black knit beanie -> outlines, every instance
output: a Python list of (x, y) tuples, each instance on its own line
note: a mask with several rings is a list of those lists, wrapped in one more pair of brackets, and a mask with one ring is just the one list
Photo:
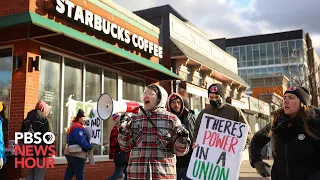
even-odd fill
[(79, 109), (77, 114), (76, 117), (78, 118), (85, 117), (85, 114), (83, 110), (81, 109)]
[(307, 87), (299, 86), (297, 87), (293, 86), (291, 87), (290, 87), (286, 90), (284, 94), (289, 93), (296, 95), (304, 105), (310, 105), (310, 93), (308, 88)]
[(222, 84), (213, 84), (209, 86), (208, 91), (208, 97), (210, 93), (212, 93), (219, 94), (224, 100), (225, 96), (225, 90)]

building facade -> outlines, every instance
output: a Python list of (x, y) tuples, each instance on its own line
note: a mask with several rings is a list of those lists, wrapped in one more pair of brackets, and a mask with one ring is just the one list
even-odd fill
[[(313, 99), (317, 99), (318, 95), (318, 91), (314, 91), (316, 82), (312, 82), (311, 80), (316, 78), (313, 67), (314, 67), (314, 63), (312, 43), (309, 35), (302, 30), (295, 30), (297, 31), (292, 31), (270, 34), (252, 36), (227, 39), (220, 39), (212, 40), (214, 43), (223, 48), (230, 54), (237, 58), (238, 68), (239, 75), (251, 86), (252, 84), (251, 79), (254, 78), (265, 77), (277, 75), (286, 75), (289, 79), (289, 85), (298, 85), (309, 86), (312, 91), (312, 95)], [(312, 100), (313, 105), (318, 105), (318, 100)], [(252, 89), (250, 88), (247, 93), (252, 95)]]
[(208, 104), (208, 100), (207, 87), (213, 83), (220, 83), (224, 85), (226, 90), (226, 97), (230, 97), (230, 103), (233, 103), (240, 108), (244, 108), (244, 103), (240, 101), (242, 94), (247, 88), (247, 84), (237, 73), (237, 63), (236, 59), (209, 41), (206, 34), (196, 27), (169, 5), (156, 7), (135, 12), (134, 13), (160, 28), (160, 33), (159, 44), (163, 46), (163, 58), (159, 61), (165, 67), (170, 68), (182, 78), (182, 80), (170, 82), (164, 82), (164, 87), (171, 87), (173, 92), (177, 92), (190, 102), (191, 108), (200, 111)]
[[(161, 65), (159, 61), (163, 54), (162, 46), (158, 44), (159, 29), (146, 21), (111, 1), (90, 0), (86, 1), (76, 0), (64, 1), (60, 0), (40, 1), (35, 0), (23, 1), (16, 1), (2, 0), (0, 4), (0, 30), (1, 34), (0, 41), (0, 99), (6, 107), (4, 116), (8, 121), (8, 126), (4, 125), (5, 140), (6, 144), (14, 140), (14, 133), (20, 131), (22, 121), (39, 100), (45, 101), (51, 108), (49, 116), (55, 136), (56, 153), (55, 162), (55, 168), (47, 169), (45, 180), (63, 179), (67, 164), (63, 153), (66, 146), (66, 130), (69, 126), (70, 117), (68, 113), (71, 99), (78, 102), (80, 107), (87, 111), (87, 109), (83, 104), (91, 102), (95, 105), (101, 93), (109, 93), (116, 100), (136, 101), (141, 102), (141, 95), (145, 86), (151, 83), (156, 83), (160, 81), (181, 79), (178, 75)], [(109, 135), (113, 125), (112, 120), (104, 120), (98, 119), (101, 125), (101, 137), (98, 145), (94, 145), (93, 149), (95, 165), (85, 164), (85, 179), (106, 179), (114, 172), (113, 160), (109, 160)], [(8, 154), (8, 162), (3, 168), (4, 179), (18, 179), (27, 177), (28, 169), (14, 168), (14, 156)]]
[[(167, 86), (172, 87), (172, 92), (178, 93), (188, 100), (193, 110), (200, 111), (209, 105), (207, 88), (214, 83), (220, 83), (226, 88), (226, 101), (236, 107), (242, 110), (248, 120), (252, 133), (265, 126), (268, 122), (270, 113), (270, 108), (269, 104), (255, 98), (244, 94), (249, 85), (238, 75), (238, 67), (236, 58), (227, 53), (209, 40), (207, 35), (191, 23), (173, 8), (169, 5), (164, 6), (156, 7), (135, 12), (134, 13), (145, 19), (159, 28), (160, 32), (159, 44), (163, 45), (164, 51), (163, 59), (160, 59), (160, 63), (166, 67), (170, 68), (182, 78), (182, 80), (167, 82)], [(246, 149), (242, 154), (242, 160), (248, 160), (249, 156)]]

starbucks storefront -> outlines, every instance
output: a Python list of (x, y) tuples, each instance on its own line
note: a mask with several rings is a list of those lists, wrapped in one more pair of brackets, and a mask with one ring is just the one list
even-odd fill
[[(63, 0), (41, 1), (30, 0), (25, 4), (27, 11), (17, 9), (16, 12), (0, 13), (0, 67), (1, 79), (0, 93), (5, 94), (1, 99), (7, 107), (5, 114), (8, 124), (4, 129), (7, 145), (14, 140), (14, 133), (20, 130), (21, 123), (29, 111), (33, 109), (38, 100), (43, 100), (51, 106), (49, 117), (56, 139), (55, 143), (56, 147), (55, 168), (47, 169), (46, 179), (63, 179), (66, 166), (66, 160), (63, 153), (66, 145), (66, 130), (69, 125), (70, 117), (76, 109), (83, 108), (91, 119), (95, 117), (91, 111), (97, 100), (102, 93), (109, 93), (116, 100), (136, 101), (141, 102), (140, 98), (144, 87), (148, 84), (166, 80), (180, 79), (177, 75), (159, 64), (159, 58), (162, 58), (162, 47), (158, 45), (159, 29), (110, 1), (89, 0), (85, 1), (75, 0)], [(95, 165), (85, 164), (85, 178), (107, 179), (114, 171), (113, 161), (109, 159), (109, 135), (113, 124), (111, 120), (101, 121), (95, 124), (99, 129), (95, 135), (96, 143), (93, 149)], [(8, 162), (3, 169), (6, 179), (17, 179), (27, 177), (28, 169), (14, 169), (14, 158), (8, 152)]]

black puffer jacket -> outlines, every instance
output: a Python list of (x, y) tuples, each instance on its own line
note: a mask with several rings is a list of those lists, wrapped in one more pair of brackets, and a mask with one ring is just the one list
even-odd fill
[[(167, 106), (168, 111), (169, 111), (177, 115), (181, 122), (189, 132), (189, 136), (192, 141), (193, 139), (193, 135), (196, 118), (195, 119), (194, 111), (190, 110), (189, 103), (178, 94), (177, 93), (173, 93), (168, 97)], [(176, 167), (179, 168), (187, 168), (189, 164), (192, 154), (192, 147), (191, 147), (190, 147), (188, 152), (186, 155), (182, 156), (178, 156), (176, 157), (177, 159)], [(173, 98), (175, 99), (179, 98), (182, 103), (180, 109), (179, 113), (178, 113), (171, 109), (170, 104), (170, 99)], [(192, 146), (192, 142), (191, 145)]]
[[(260, 153), (264, 145), (271, 141), (272, 150), (274, 161), (271, 173), (272, 180), (320, 180), (320, 140), (315, 140), (304, 132), (302, 120), (298, 117), (291, 119), (285, 116), (277, 118), (274, 126), (268, 125), (255, 134), (252, 140), (249, 149), (250, 161), (252, 168), (255, 162), (262, 160)], [(312, 108), (310, 110), (311, 114), (309, 123), (311, 132), (319, 137), (320, 137), (320, 110)], [(270, 129), (273, 133), (271, 137), (268, 136)]]
[[(50, 125), (48, 120), (43, 113), (39, 110), (34, 109), (29, 112), (28, 113), (26, 118), (22, 123), (20, 132), (33, 132), (31, 133), (40, 132), (41, 134), (41, 139), (43, 139), (43, 135), (47, 132), (50, 132), (51, 130), (51, 125)], [(40, 144), (32, 144), (38, 146), (43, 146), (44, 149), (46, 145), (47, 146), (51, 144), (47, 144), (42, 141)], [(48, 156), (50, 152), (48, 150), (46, 153), (46, 156)], [(38, 157), (43, 157), (43, 155), (41, 153)], [(37, 157), (35, 154), (34, 153), (34, 157)]]
[[(179, 116), (179, 118), (189, 132), (190, 139), (193, 139), (193, 136), (192, 136), (196, 119), (194, 113), (194, 111), (190, 110), (189, 109), (189, 104), (186, 102), (188, 101), (183, 100), (184, 102), (185, 109), (183, 113)], [(192, 148), (190, 148), (188, 153), (184, 156), (177, 156), (177, 160), (176, 167), (179, 168), (187, 168), (189, 164), (192, 154)]]

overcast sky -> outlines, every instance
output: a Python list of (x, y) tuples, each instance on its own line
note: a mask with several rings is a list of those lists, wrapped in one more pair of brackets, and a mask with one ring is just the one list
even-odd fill
[(319, 21), (320, 17), (320, 0), (141, 0), (137, 1), (129, 0), (113, 0), (118, 4), (132, 11), (140, 10), (162, 5), (169, 4), (179, 12), (183, 16), (198, 28), (206, 33), (210, 39), (220, 38), (224, 37), (229, 38), (277, 32), (292, 30), (302, 29), (310, 34), (314, 46), (317, 50), (318, 54), (320, 54), (320, 25)]

